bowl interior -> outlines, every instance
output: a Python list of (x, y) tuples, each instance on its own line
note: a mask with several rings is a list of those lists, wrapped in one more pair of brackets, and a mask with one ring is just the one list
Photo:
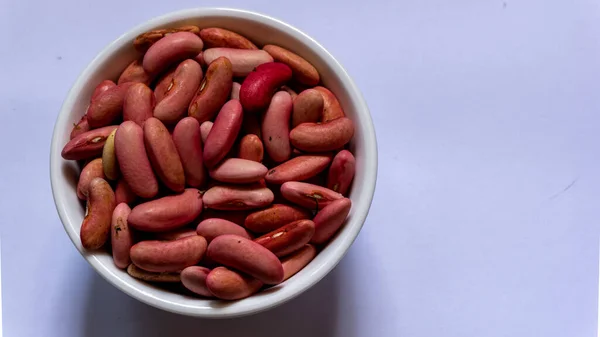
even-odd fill
[[(107, 280), (128, 294), (148, 304), (177, 313), (207, 317), (229, 317), (247, 314), (270, 308), (294, 297), (320, 280), (339, 262), (358, 234), (367, 215), (375, 187), (377, 167), (377, 150), (374, 130), (368, 109), (360, 93), (341, 65), (318, 43), (298, 30), (284, 23), (257, 13), (227, 9), (190, 9), (158, 17), (136, 27), (110, 44), (95, 58), (79, 77), (66, 98), (55, 125), (51, 153), (51, 179), (55, 203), (64, 227), (76, 247), (94, 268)], [(140, 56), (132, 46), (133, 39), (139, 34), (149, 30), (176, 26), (190, 24), (202, 27), (221, 27), (241, 33), (260, 46), (269, 43), (280, 45), (304, 57), (318, 69), (324, 85), (336, 94), (347, 116), (354, 120), (356, 130), (351, 145), (357, 164), (354, 182), (349, 198), (353, 201), (352, 209), (346, 223), (336, 236), (307, 267), (285, 282), (244, 300), (227, 303), (178, 294), (132, 278), (126, 272), (115, 267), (111, 256), (105, 252), (88, 252), (83, 249), (79, 237), (79, 230), (85, 211), (76, 194), (77, 179), (79, 170), (74, 162), (62, 159), (60, 152), (69, 139), (72, 127), (86, 111), (92, 91), (99, 82), (106, 79), (116, 80), (124, 68), (132, 61)]]

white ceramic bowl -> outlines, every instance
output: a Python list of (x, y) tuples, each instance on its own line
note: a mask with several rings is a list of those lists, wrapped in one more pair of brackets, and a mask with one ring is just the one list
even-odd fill
[[(348, 74), (330, 53), (317, 42), (299, 30), (279, 20), (260, 14), (241, 10), (213, 8), (199, 8), (179, 11), (152, 19), (132, 29), (104, 48), (79, 77), (68, 94), (56, 121), (51, 147), (50, 165), (51, 183), (56, 207), (65, 230), (78, 250), (99, 274), (109, 282), (127, 294), (152, 306), (176, 313), (194, 316), (218, 318), (239, 316), (254, 313), (277, 306), (295, 297), (315, 284), (331, 271), (343, 257), (359, 233), (367, 216), (375, 189), (377, 170), (377, 147), (374, 129), (368, 108), (360, 92)], [(79, 231), (85, 212), (76, 195), (78, 168), (74, 162), (64, 160), (60, 154), (64, 145), (68, 142), (73, 123), (78, 121), (85, 111), (94, 87), (104, 79), (117, 79), (121, 71), (138, 56), (131, 43), (139, 33), (155, 29), (177, 26), (191, 24), (206, 27), (217, 26), (239, 32), (246, 36), (259, 45), (271, 43), (290, 49), (305, 58), (317, 68), (325, 86), (336, 94), (347, 116), (354, 121), (356, 130), (351, 145), (357, 164), (355, 178), (350, 195), (352, 209), (345, 225), (313, 261), (297, 274), (281, 284), (242, 300), (225, 303), (221, 301), (196, 298), (166, 291), (144, 282), (132, 278), (126, 272), (115, 267), (111, 256), (105, 252), (87, 252), (82, 247), (79, 236)]]

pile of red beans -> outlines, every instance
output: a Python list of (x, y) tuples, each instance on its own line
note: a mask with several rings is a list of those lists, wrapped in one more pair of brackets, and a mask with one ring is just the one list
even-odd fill
[(96, 86), (85, 114), (72, 130), (71, 139), (63, 148), (62, 158), (79, 162), (82, 168), (77, 187), (77, 196), (86, 202), (87, 212), (81, 226), (80, 239), (85, 250), (109, 249), (117, 267), (125, 269), (133, 277), (150, 282), (183, 284), (185, 290), (201, 296), (230, 300), (245, 298), (268, 286), (281, 283), (305, 267), (346, 221), (352, 203), (347, 197), (354, 175), (356, 161), (347, 146), (354, 134), (353, 121), (346, 117), (335, 95), (322, 85), (316, 68), (294, 52), (275, 45), (265, 45), (260, 49), (243, 35), (224, 29), (186, 26), (147, 32), (137, 37), (133, 44), (141, 56), (124, 69), (116, 83), (109, 78)]

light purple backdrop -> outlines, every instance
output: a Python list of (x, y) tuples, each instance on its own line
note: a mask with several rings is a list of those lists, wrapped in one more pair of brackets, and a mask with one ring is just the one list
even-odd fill
[[(5, 0), (0, 5), (0, 110), (1, 114), (0, 223), (4, 332), (6, 337), (137, 336), (289, 337), (322, 336), (350, 337), (377, 336), (413, 337), (590, 336), (596, 335), (598, 284), (598, 224), (600, 213), (600, 2), (588, 0), (556, 1), (543, 0), (497, 1), (456, 0), (296, 1), (239, 0), (235, 1)], [(124, 295), (97, 276), (70, 243), (55, 212), (50, 189), (48, 167), (51, 132), (57, 112), (71, 84), (95, 54), (124, 31), (149, 18), (168, 12), (196, 6), (227, 6), (259, 11), (285, 20), (316, 38), (342, 62), (363, 92), (372, 112), (379, 141), (379, 180), (373, 206), (364, 230), (337, 269), (313, 289), (282, 307), (256, 316), (228, 321), (208, 321), (176, 316), (141, 304)]]

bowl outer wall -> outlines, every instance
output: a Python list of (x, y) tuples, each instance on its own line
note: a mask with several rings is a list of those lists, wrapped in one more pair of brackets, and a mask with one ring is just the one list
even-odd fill
[[(318, 282), (331, 271), (344, 256), (360, 232), (368, 213), (375, 189), (377, 173), (377, 148), (375, 132), (367, 105), (358, 89), (348, 74), (335, 58), (316, 41), (297, 29), (283, 22), (265, 15), (243, 10), (223, 8), (196, 8), (173, 12), (149, 20), (135, 27), (111, 43), (98, 54), (80, 75), (67, 95), (56, 121), (51, 144), (50, 165), (51, 186), (56, 207), (65, 230), (73, 243), (82, 255), (103, 278), (130, 296), (155, 307), (175, 313), (206, 318), (227, 318), (257, 313), (279, 305), (297, 296)], [(77, 182), (78, 168), (75, 162), (64, 160), (60, 154), (69, 137), (72, 126), (84, 113), (95, 85), (105, 78), (117, 79), (119, 74), (137, 55), (131, 44), (134, 38), (145, 31), (185, 24), (195, 24), (201, 27), (219, 26), (240, 32), (243, 26), (244, 34), (260, 45), (273, 43), (292, 50), (305, 58), (319, 70), (324, 84), (336, 94), (348, 117), (355, 121), (356, 133), (350, 146), (356, 157), (357, 165), (355, 178), (350, 195), (353, 205), (345, 225), (311, 263), (293, 277), (281, 284), (242, 300), (226, 303), (216, 300), (198, 298), (170, 292), (131, 277), (124, 271), (115, 267), (111, 256), (105, 252), (88, 252), (83, 249), (79, 237), (79, 229), (85, 212), (75, 192)]]

